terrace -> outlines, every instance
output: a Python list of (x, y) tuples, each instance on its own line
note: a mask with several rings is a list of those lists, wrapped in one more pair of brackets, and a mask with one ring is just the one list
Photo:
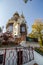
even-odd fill
[(34, 57), (33, 48), (28, 47), (16, 46), (13, 48), (0, 48), (0, 64), (7, 65), (23, 65), (27, 63), (32, 61), (33, 59), (34, 61)]

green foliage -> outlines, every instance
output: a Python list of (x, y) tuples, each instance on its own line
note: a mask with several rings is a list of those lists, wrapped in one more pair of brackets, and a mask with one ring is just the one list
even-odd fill
[(36, 19), (33, 25), (32, 24), (32, 29), (33, 33), (32, 31), (33, 35), (35, 35), (36, 38), (37, 36), (40, 46), (42, 46), (42, 40), (43, 42), (42, 37), (43, 32), (42, 34), (43, 28), (43, 23), (41, 19)]
[(22, 0), (26, 3), (27, 3), (28, 0)]
[(39, 49), (41, 48), (35, 48), (35, 51), (39, 53), (39, 54), (43, 56), (43, 51), (41, 50)]
[(0, 38), (0, 47), (2, 44), (2, 40)]

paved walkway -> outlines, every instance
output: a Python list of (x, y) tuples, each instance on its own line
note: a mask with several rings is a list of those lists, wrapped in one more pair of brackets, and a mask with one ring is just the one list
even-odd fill
[(43, 65), (43, 56), (38, 53), (35, 51), (34, 52), (34, 59), (38, 65)]
[(36, 62), (33, 60), (30, 62), (22, 65), (32, 65)]

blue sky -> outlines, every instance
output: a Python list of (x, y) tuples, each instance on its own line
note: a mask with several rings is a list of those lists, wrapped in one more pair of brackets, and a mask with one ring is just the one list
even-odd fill
[(22, 14), (22, 11), (24, 15), (27, 22), (27, 24), (29, 28), (28, 29), (28, 33), (30, 33), (32, 29), (32, 27), (31, 27), (34, 22), (34, 20), (39, 18), (43, 18), (43, 0), (33, 0), (30, 2), (29, 0), (27, 4), (24, 3), (23, 0), (0, 0), (0, 25), (1, 27), (4, 26), (4, 32), (5, 30), (6, 24), (9, 18), (10, 19), (17, 10), (19, 14)]

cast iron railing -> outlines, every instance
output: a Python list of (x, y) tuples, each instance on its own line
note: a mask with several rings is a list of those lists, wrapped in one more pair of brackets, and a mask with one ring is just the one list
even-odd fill
[[(3, 58), (3, 60), (2, 63), (3, 65), (22, 65), (31, 61), (34, 60), (34, 53), (33, 53), (33, 48), (31, 47), (28, 48), (28, 47), (14, 47), (14, 48), (7, 48), (7, 49), (4, 49), (4, 48), (3, 49), (2, 48), (0, 49), (0, 55), (2, 55), (4, 57), (0, 58), (1, 59)], [(3, 54), (3, 55), (2, 55)]]

